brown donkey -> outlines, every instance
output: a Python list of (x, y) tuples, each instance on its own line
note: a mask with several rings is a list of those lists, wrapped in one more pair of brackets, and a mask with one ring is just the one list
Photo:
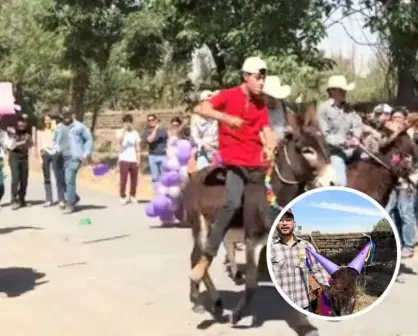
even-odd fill
[[(265, 224), (265, 213), (270, 210), (265, 207), (266, 189), (270, 189), (277, 198), (279, 204), (283, 206), (305, 191), (307, 186), (315, 187), (334, 184), (333, 171), (330, 167), (328, 154), (325, 148), (325, 141), (315, 118), (315, 107), (311, 104), (300, 118), (291, 113), (286, 114), (287, 122), (292, 130), (287, 139), (278, 149), (274, 160), (270, 183), (265, 187), (257, 183), (252, 183), (266, 176), (251, 176), (251, 180), (246, 187), (242, 209), (237, 212), (231, 223), (231, 227), (243, 228), (245, 235), (246, 265), (245, 292), (230, 317), (230, 321), (234, 325), (241, 319), (258, 286), (257, 274), (260, 252), (265, 247), (268, 234), (273, 221)], [(191, 254), (191, 267), (193, 268), (201, 256), (201, 252), (205, 246), (213, 222), (219, 210), (225, 203), (225, 170), (221, 167), (208, 167), (193, 174), (183, 191), (182, 202), (184, 214), (184, 222), (192, 228), (194, 244)], [(211, 311), (217, 319), (223, 316), (223, 303), (208, 271), (203, 278), (203, 282), (210, 294), (212, 304)], [(199, 284), (190, 281), (190, 300), (193, 305), (192, 309), (196, 312), (203, 312), (204, 308), (200, 299)]]

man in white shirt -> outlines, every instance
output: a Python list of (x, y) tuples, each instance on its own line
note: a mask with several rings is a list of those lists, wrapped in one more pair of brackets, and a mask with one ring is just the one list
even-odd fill
[[(138, 177), (140, 162), (140, 137), (137, 131), (133, 127), (133, 119), (132, 115), (125, 115), (122, 120), (123, 124), (123, 128), (117, 131), (116, 137), (120, 144), (119, 157), (120, 183), (120, 202), (124, 205), (130, 202), (136, 203), (136, 192), (138, 181)], [(130, 181), (130, 192), (128, 198), (126, 194), (126, 187), (128, 176), (129, 174)]]

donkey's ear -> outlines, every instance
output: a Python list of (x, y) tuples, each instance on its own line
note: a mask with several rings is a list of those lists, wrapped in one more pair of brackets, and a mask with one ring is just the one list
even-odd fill
[(304, 127), (308, 126), (317, 125), (318, 123), (317, 115), (316, 110), (316, 103), (315, 101), (308, 104), (307, 104), (306, 108), (304, 112), (303, 121), (304, 119), (303, 125)]
[(291, 110), (287, 105), (286, 107), (286, 122), (289, 127), (289, 132), (297, 136), (298, 135), (300, 134), (301, 130), (301, 126), (300, 119), (296, 114), (295, 112)]

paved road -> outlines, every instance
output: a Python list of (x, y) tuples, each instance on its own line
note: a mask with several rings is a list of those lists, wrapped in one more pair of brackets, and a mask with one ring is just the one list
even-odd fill
[[(0, 316), (1, 334), (9, 336), (123, 336), (151, 335), (155, 336), (236, 335), (296, 335), (291, 326), (311, 323), (318, 327), (321, 335), (391, 335), (418, 335), (416, 319), (418, 304), (418, 275), (404, 275), (405, 284), (397, 283), (383, 304), (370, 313), (353, 321), (334, 323), (303, 318), (282, 300), (268, 282), (264, 284), (253, 306), (265, 321), (262, 327), (233, 329), (228, 325), (210, 323), (210, 314), (195, 315), (191, 312), (188, 300), (188, 279), (189, 263), (188, 259), (191, 241), (188, 229), (164, 229), (152, 228), (159, 223), (145, 218), (142, 205), (121, 206), (110, 196), (86, 190), (81, 191), (83, 211), (69, 216), (61, 215), (57, 209), (44, 209), (39, 205), (13, 212), (7, 207), (0, 210), (0, 253), (2, 261), (0, 271), (0, 292), (4, 293), (0, 300), (1, 312)], [(226, 304), (229, 308), (236, 300), (240, 288), (234, 287), (219, 262), (214, 265), (214, 277), (227, 300)], [(42, 200), (42, 187), (36, 180), (30, 182), (29, 199)], [(82, 226), (77, 223), (84, 217), (92, 219), (92, 226)], [(418, 270), (418, 259), (407, 262), (408, 266)], [(250, 326), (252, 321), (249, 316), (242, 321), (241, 326)]]

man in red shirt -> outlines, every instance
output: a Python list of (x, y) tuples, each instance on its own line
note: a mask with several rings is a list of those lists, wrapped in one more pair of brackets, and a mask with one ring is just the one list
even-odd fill
[(203, 255), (193, 269), (190, 278), (198, 283), (203, 277), (217, 253), (227, 228), (236, 211), (241, 207), (243, 192), (252, 171), (266, 168), (267, 162), (264, 158), (263, 144), (260, 137), (264, 138), (265, 145), (271, 152), (277, 144), (277, 139), (270, 127), (268, 109), (264, 102), (262, 91), (267, 69), (266, 63), (260, 57), (250, 57), (245, 60), (242, 69), (242, 75), (243, 83), (238, 86), (224, 90), (199, 105), (195, 112), (204, 117), (219, 120), (219, 152), (223, 164), (226, 168), (226, 204), (222, 207), (210, 233), (206, 249), (203, 251)]

